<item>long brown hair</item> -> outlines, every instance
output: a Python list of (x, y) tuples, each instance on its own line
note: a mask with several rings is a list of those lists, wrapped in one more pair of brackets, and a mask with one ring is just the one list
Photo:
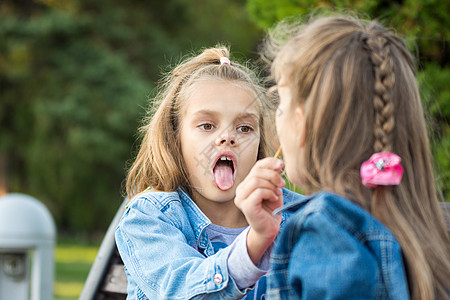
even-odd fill
[[(303, 25), (282, 23), (271, 32), (266, 49), (266, 58), (273, 60), (272, 73), (277, 81), (282, 75), (288, 83), (296, 105), (301, 105), (305, 112), (305, 130), (304, 165), (301, 170), (305, 191), (327, 190), (344, 196), (366, 209), (389, 228), (399, 241), (406, 259), (406, 267), (413, 299), (424, 299), (445, 298), (450, 290), (450, 244), (449, 237), (438, 202), (427, 133), (421, 101), (415, 76), (414, 62), (404, 42), (398, 37), (375, 21), (364, 21), (350, 16), (329, 16), (316, 18)], [(370, 189), (362, 185), (359, 171), (361, 164), (375, 152), (389, 151), (400, 155), (404, 169), (403, 178), (399, 186)]]
[(236, 84), (251, 91), (259, 105), (261, 117), (260, 122), (260, 139), (258, 159), (265, 157), (273, 153), (273, 144), (274, 132), (271, 125), (273, 117), (273, 103), (265, 95), (265, 91), (260, 83), (256, 73), (247, 66), (236, 62), (232, 60), (230, 64), (220, 64), (221, 57), (229, 58), (229, 50), (222, 45), (215, 48), (206, 49), (197, 56), (189, 57), (165, 76), (161, 82), (159, 94), (153, 99), (154, 104), (145, 121), (145, 125), (140, 128), (143, 137), (138, 154), (128, 173), (126, 184), (126, 190), (130, 199), (137, 194), (149, 187), (162, 191), (173, 191), (182, 185), (190, 193), (188, 176), (182, 155), (179, 135), (181, 111), (183, 106), (189, 99), (189, 92), (193, 85), (202, 80), (228, 81), (232, 84)]

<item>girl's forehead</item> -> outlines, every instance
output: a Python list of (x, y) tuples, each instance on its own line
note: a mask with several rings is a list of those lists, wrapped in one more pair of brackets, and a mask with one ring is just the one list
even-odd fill
[(186, 91), (182, 105), (183, 113), (192, 113), (201, 110), (206, 110), (222, 112), (229, 112), (236, 111), (254, 113), (260, 116), (260, 104), (255, 91), (242, 84), (223, 80), (203, 80), (194, 82)]

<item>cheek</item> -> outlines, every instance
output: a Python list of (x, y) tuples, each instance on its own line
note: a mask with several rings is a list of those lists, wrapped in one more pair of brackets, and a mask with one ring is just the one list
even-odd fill
[(247, 140), (240, 143), (241, 149), (242, 149), (239, 155), (246, 159), (248, 161), (256, 161), (257, 159), (260, 143), (259, 137), (255, 135), (253, 137), (247, 138)]
[(275, 114), (275, 120), (276, 130), (278, 135), (280, 134), (282, 125), (281, 122), (282, 109), (279, 107), (278, 107)]
[(259, 143), (259, 139), (256, 135), (251, 140), (246, 143), (241, 144), (242, 148), (242, 152), (238, 153), (239, 165), (237, 175), (241, 180), (246, 177), (256, 162), (258, 157)]
[(276, 127), (279, 140), (282, 147), (283, 155), (283, 159), (285, 164), (285, 168), (286, 174), (290, 181), (296, 185), (301, 185), (301, 172), (300, 172), (302, 164), (303, 163), (301, 158), (302, 152), (300, 145), (300, 140), (299, 138), (300, 134), (299, 130), (295, 130), (295, 125), (297, 121), (295, 114), (291, 113), (291, 111), (282, 111), (278, 110), (276, 118)]
[(292, 127), (291, 125), (292, 119), (290, 119), (288, 115), (289, 113), (285, 110), (284, 109), (279, 107), (276, 112), (276, 117), (275, 122), (277, 134), (281, 145), (282, 145), (283, 149), (283, 153), (284, 155), (287, 150), (287, 145), (291, 143), (292, 136), (289, 135), (292, 133)]

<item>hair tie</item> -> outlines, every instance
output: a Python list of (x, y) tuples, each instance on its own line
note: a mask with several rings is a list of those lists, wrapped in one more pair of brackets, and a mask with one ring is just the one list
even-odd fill
[(226, 57), (221, 57), (220, 59), (220, 63), (221, 65), (226, 64), (231, 65), (231, 64), (230, 60)]
[(362, 182), (364, 186), (372, 188), (378, 186), (384, 186), (399, 185), (402, 178), (403, 172), (403, 167), (400, 165), (401, 159), (398, 155), (388, 152), (377, 152), (372, 155), (369, 160), (365, 161), (361, 166), (360, 171)]

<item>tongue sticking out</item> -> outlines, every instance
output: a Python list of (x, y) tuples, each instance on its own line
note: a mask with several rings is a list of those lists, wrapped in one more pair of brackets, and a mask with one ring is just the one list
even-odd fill
[(231, 166), (227, 164), (222, 163), (218, 163), (215, 167), (213, 171), (214, 176), (214, 180), (217, 187), (222, 190), (227, 190), (233, 187), (234, 181), (233, 170)]

